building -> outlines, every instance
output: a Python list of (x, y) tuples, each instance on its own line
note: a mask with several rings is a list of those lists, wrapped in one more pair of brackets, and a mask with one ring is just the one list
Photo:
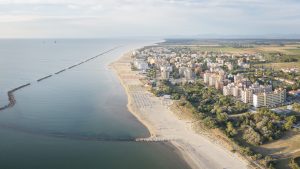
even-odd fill
[(193, 72), (190, 68), (186, 68), (184, 71), (184, 77), (187, 79), (185, 80), (189, 80), (193, 79)]
[(215, 88), (218, 90), (223, 89), (224, 85), (224, 82), (222, 81), (217, 81), (215, 84)]
[(209, 75), (209, 80), (208, 85), (211, 86), (215, 86), (215, 85), (217, 81), (217, 76), (213, 75), (211, 75), (210, 77)]
[(245, 88), (241, 90), (241, 100), (242, 102), (252, 104), (253, 102), (253, 94), (256, 94), (266, 92), (271, 92), (272, 90), (272, 86), (270, 85), (259, 85), (257, 82), (248, 87), (248, 85), (243, 83), (243, 86), (245, 86)]
[(220, 58), (216, 58), (216, 62), (222, 65), (224, 65), (224, 61), (225, 63), (224, 59)]
[(249, 103), (252, 104), (253, 102), (253, 90), (249, 88), (245, 88), (247, 89), (241, 90), (241, 101), (245, 103)]
[(240, 97), (240, 88), (238, 86), (234, 86), (231, 90), (232, 90), (232, 95), (235, 97)]
[(244, 77), (242, 76), (244, 75), (238, 74), (236, 75), (234, 75), (234, 83), (237, 84), (241, 82)]
[(233, 92), (232, 91), (235, 86), (234, 83), (232, 83), (228, 84), (228, 85), (223, 87), (223, 95), (228, 96), (229, 95), (233, 95)]
[(222, 88), (224, 87), (220, 87), (221, 83), (225, 78), (225, 72), (221, 70), (219, 71), (218, 72), (218, 73), (207, 72), (203, 74), (204, 83), (208, 84), (210, 86), (215, 86), (213, 87), (217, 86), (219, 87), (215, 87), (219, 89)]
[(184, 73), (186, 68), (184, 67), (179, 67), (178, 71), (180, 76), (184, 76)]
[(229, 71), (233, 70), (233, 66), (232, 63), (228, 62), (225, 63), (225, 64), (227, 67)]
[(136, 69), (143, 71), (147, 71), (145, 70), (149, 69), (148, 64), (144, 59), (135, 59), (133, 62), (134, 65)]
[(238, 66), (242, 66), (243, 62), (244, 64), (244, 59), (243, 58), (239, 58), (238, 60), (238, 64), (237, 62)]
[(276, 89), (275, 91), (269, 92), (264, 92), (256, 94), (253, 94), (253, 106), (256, 107), (262, 107), (275, 106), (284, 103), (286, 100), (286, 90), (284, 89)]
[(205, 72), (203, 76), (204, 82), (204, 83), (208, 84), (209, 82), (209, 78), (211, 74), (212, 73), (207, 72), (206, 73)]
[(165, 80), (168, 80), (170, 77), (170, 69), (169, 71), (168, 67), (162, 67), (161, 70), (161, 78)]

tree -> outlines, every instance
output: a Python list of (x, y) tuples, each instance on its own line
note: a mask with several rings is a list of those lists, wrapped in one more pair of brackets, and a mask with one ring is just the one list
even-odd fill
[(293, 106), (293, 110), (299, 112), (300, 112), (300, 104), (298, 103), (294, 103)]
[(252, 128), (253, 127), (248, 126), (244, 132), (243, 137), (243, 139), (247, 141), (247, 142), (251, 144), (256, 145), (262, 144), (262, 139), (261, 135)]
[(237, 132), (232, 123), (233, 122), (227, 122), (227, 123), (226, 127), (227, 125), (226, 131), (229, 136), (234, 136), (238, 133)]
[(284, 129), (286, 130), (290, 130), (295, 122), (296, 122), (296, 117), (294, 116), (289, 116), (285, 118), (286, 121), (284, 125)]
[(217, 123), (216, 123), (215, 119), (214, 119), (210, 117), (206, 117), (203, 121), (206, 126), (210, 128), (216, 128), (217, 127)]
[(218, 121), (221, 122), (227, 122), (228, 118), (228, 114), (227, 113), (223, 113), (217, 112), (216, 114), (218, 115), (216, 116)]
[(297, 163), (295, 158), (292, 158), (289, 163), (289, 167), (292, 169), (300, 169), (300, 167), (298, 163)]

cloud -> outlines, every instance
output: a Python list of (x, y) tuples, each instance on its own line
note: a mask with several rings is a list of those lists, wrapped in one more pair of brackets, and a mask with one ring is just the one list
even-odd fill
[[(300, 2), (296, 0), (286, 0), (284, 1), (278, 0), (174, 0), (75, 0), (0, 0), (0, 37), (22, 36), (22, 32), (26, 31), (26, 36), (32, 36), (36, 37), (45, 36), (84, 37), (89, 36), (116, 35), (156, 35), (189, 34), (187, 35), (212, 33), (219, 34), (240, 34), (287, 33), (300, 33), (299, 28), (300, 19), (299, 15), (300, 7)], [(60, 29), (55, 31), (52, 30), (60, 24)], [(68, 31), (68, 29), (72, 29), (77, 31)]]

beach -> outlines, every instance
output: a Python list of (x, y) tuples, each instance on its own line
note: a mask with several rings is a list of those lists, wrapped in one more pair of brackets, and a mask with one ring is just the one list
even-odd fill
[(239, 155), (228, 150), (224, 147), (212, 141), (204, 135), (198, 134), (192, 127), (192, 121), (184, 119), (179, 119), (170, 108), (170, 103), (166, 103), (162, 98), (156, 97), (145, 88), (140, 80), (143, 77), (136, 72), (131, 70), (131, 52), (128, 52), (110, 65), (112, 69), (116, 72), (121, 83), (125, 90), (128, 97), (128, 109), (139, 121), (147, 127), (150, 133), (150, 139), (156, 139), (167, 140), (178, 149), (182, 156), (193, 169), (221, 169), (225, 168), (230, 169), (239, 169), (248, 168), (248, 162), (240, 158)]

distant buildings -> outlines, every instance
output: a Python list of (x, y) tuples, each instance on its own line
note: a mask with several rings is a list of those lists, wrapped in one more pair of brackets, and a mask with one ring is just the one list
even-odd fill
[(298, 68), (292, 67), (294, 68), (283, 68), (280, 70), (286, 73), (298, 73), (299, 72), (299, 68)]
[(208, 84), (210, 86), (217, 87), (215, 88), (219, 89), (223, 88), (223, 84), (224, 84), (223, 80), (225, 79), (225, 72), (221, 70), (217, 72), (205, 72), (203, 75), (204, 83)]
[(239, 66), (246, 69), (250, 68), (250, 64), (245, 62), (244, 59), (245, 58), (242, 58), (238, 59), (238, 66)]
[(225, 64), (227, 67), (229, 71), (233, 70), (233, 66), (232, 63), (228, 62), (225, 63)]
[(287, 83), (288, 84), (293, 85), (296, 83), (294, 81), (282, 78), (276, 77), (275, 76), (275, 80), (276, 80)]
[(149, 69), (148, 64), (144, 59), (140, 59), (136, 58), (138, 59), (134, 59), (133, 64), (135, 68), (142, 71), (147, 71), (145, 70)]

